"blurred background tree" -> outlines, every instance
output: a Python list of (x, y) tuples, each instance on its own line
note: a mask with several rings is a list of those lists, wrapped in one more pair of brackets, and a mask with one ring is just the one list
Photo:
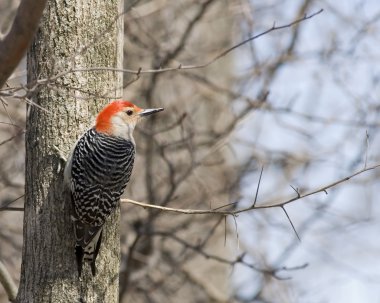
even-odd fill
[[(136, 166), (125, 197), (154, 204), (178, 208), (215, 208), (235, 201), (237, 209), (250, 205), (254, 198), (261, 166), (264, 171), (256, 205), (281, 201), (296, 194), (290, 185), (302, 192), (334, 181), (361, 169), (366, 164), (378, 163), (379, 93), (380, 66), (376, 65), (379, 45), (380, 9), (376, 1), (351, 0), (344, 3), (330, 1), (266, 1), (242, 0), (227, 1), (154, 0), (136, 2), (133, 7), (126, 6), (123, 17), (125, 34), (124, 67), (133, 71), (206, 64), (224, 50), (273, 26), (286, 24), (324, 8), (323, 13), (298, 25), (268, 34), (242, 46), (205, 68), (154, 73), (124, 73), (124, 97), (143, 107), (158, 105), (166, 108), (164, 115), (147, 121), (137, 129), (138, 154)], [(379, 170), (374, 170), (331, 190), (287, 205), (286, 209), (302, 241), (298, 241), (283, 211), (278, 208), (251, 211), (225, 221), (223, 217), (212, 215), (175, 215), (122, 203), (121, 240), (120, 302), (322, 302), (368, 302), (380, 299), (378, 288), (380, 263), (377, 259), (380, 248), (377, 238), (379, 227), (380, 207), (375, 204)], [(21, 63), (1, 92), (0, 131), (1, 182), (0, 195), (0, 258), (16, 282), (19, 278), (22, 236), (22, 212), (6, 211), (5, 207), (23, 207), (24, 161), (25, 98), (20, 97), (25, 91), (25, 63)], [(0, 3), (2, 32), (8, 27), (19, 1), (6, 0)], [(83, 102), (90, 102), (99, 96), (94, 92), (83, 98)], [(52, 81), (50, 88), (58, 91), (65, 88)], [(3, 291), (0, 303), (7, 300)], [(16, 88), (8, 97), (9, 88)], [(87, 71), (95, 76), (97, 71)]]

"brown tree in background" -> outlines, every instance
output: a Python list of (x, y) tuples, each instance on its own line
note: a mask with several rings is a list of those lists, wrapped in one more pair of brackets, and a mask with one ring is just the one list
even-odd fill
[[(0, 138), (1, 175), (0, 202), (0, 258), (15, 281), (19, 280), (21, 253), (21, 223), (24, 188), (23, 136), (25, 127), (25, 102), (29, 105), (26, 126), (27, 150), (24, 249), (19, 298), (28, 301), (34, 294), (25, 292), (31, 282), (49, 302), (71, 301), (69, 296), (86, 298), (86, 302), (116, 302), (118, 255), (121, 250), (119, 292), (119, 302), (234, 302), (298, 301), (291, 294), (313, 293), (312, 282), (320, 275), (313, 266), (306, 266), (310, 259), (317, 262), (314, 251), (320, 252), (320, 266), (336, 264), (332, 259), (326, 262), (321, 247), (333, 247), (340, 232), (318, 239), (318, 233), (331, 224), (338, 229), (361, 221), (361, 217), (346, 220), (360, 213), (345, 200), (346, 212), (332, 221), (330, 217), (349, 183), (330, 191), (338, 179), (342, 183), (354, 172), (363, 173), (379, 160), (371, 154), (365, 134), (367, 128), (375, 145), (378, 109), (369, 101), (360, 103), (356, 95), (345, 87), (339, 62), (367, 43), (360, 35), (376, 28), (377, 16), (358, 18), (347, 50), (338, 43), (341, 33), (326, 21), (326, 13), (307, 19), (323, 7), (338, 25), (349, 19), (327, 1), (322, 3), (306, 0), (267, 4), (257, 1), (174, 1), (155, 0), (126, 2), (122, 14), (118, 14), (116, 1), (79, 7), (71, 1), (57, 1), (49, 4), (34, 44), (28, 57), (28, 86), (24, 85), (25, 66), (21, 65), (0, 92), (2, 104)], [(60, 185), (63, 162), (61, 158), (84, 130), (92, 125), (94, 114), (109, 100), (121, 97), (131, 100), (141, 107), (165, 106), (164, 114), (143, 123), (136, 131), (137, 161), (125, 198), (148, 203), (143, 209), (129, 200), (122, 201), (120, 224), (121, 248), (118, 233), (111, 233), (112, 226), (117, 229), (118, 214), (108, 224), (109, 235), (100, 252), (100, 276), (77, 283), (69, 205), (65, 204)], [(124, 20), (124, 70), (118, 55), (120, 20)], [(28, 265), (37, 272), (43, 260), (47, 271), (34, 277), (27, 276)], [(11, 16), (17, 7), (14, 1), (6, 1), (4, 12)], [(377, 183), (374, 174), (362, 181), (367, 189)], [(322, 93), (333, 84), (335, 90), (325, 104)], [(306, 259), (297, 252), (298, 247), (310, 248)], [(187, 209), (199, 209), (210, 214), (185, 214)], [(303, 241), (301, 246), (291, 227), (296, 229)], [(303, 283), (280, 280), (290, 276)], [(262, 165), (265, 169), (258, 189), (258, 181)], [(325, 162), (333, 162), (337, 165), (326, 170)], [(176, 214), (163, 210), (164, 207), (178, 209)], [(28, 256), (36, 254), (36, 262), (31, 264)], [(348, 100), (344, 106), (330, 100)], [(367, 190), (366, 208), (372, 204)], [(351, 147), (346, 154), (344, 147), (348, 141)], [(306, 196), (305, 203), (292, 203)], [(110, 288), (103, 284), (111, 277)], [(359, 100), (371, 100), (371, 94)]]

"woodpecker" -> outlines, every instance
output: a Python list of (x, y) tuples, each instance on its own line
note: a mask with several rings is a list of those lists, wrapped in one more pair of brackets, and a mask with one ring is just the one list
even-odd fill
[(102, 236), (102, 228), (107, 218), (116, 208), (130, 178), (135, 158), (135, 142), (133, 136), (133, 131), (138, 121), (143, 117), (162, 111), (164, 108), (142, 109), (130, 102), (118, 100), (107, 105), (97, 116), (95, 126), (87, 131), (75, 144), (69, 156), (64, 173), (65, 184), (70, 192), (74, 210), (72, 217), (76, 241), (75, 250), (79, 276), (81, 276), (83, 261), (90, 263), (92, 275), (95, 276), (96, 272), (95, 262), (100, 248)]

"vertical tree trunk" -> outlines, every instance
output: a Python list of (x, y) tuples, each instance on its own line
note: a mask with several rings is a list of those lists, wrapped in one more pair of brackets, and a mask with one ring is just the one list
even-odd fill
[[(98, 275), (92, 278), (88, 264), (84, 265), (84, 272), (79, 280), (75, 261), (73, 228), (70, 218), (71, 204), (63, 190), (63, 166), (57, 149), (68, 155), (70, 148), (84, 131), (93, 125), (95, 113), (111, 99), (120, 98), (122, 94), (122, 75), (111, 72), (92, 72), (69, 73), (41, 89), (31, 99), (47, 111), (31, 105), (28, 110), (26, 138), (26, 186), (24, 228), (24, 239), (20, 287), (16, 302), (87, 302), (118, 302), (119, 244), (119, 210), (109, 219), (105, 226), (102, 245), (97, 261)], [(73, 68), (104, 67), (122, 67), (123, 27), (122, 18), (118, 17), (121, 11), (121, 0), (94, 1), (56, 0), (49, 1), (34, 42), (28, 54), (28, 82), (31, 86), (36, 79), (48, 78)]]

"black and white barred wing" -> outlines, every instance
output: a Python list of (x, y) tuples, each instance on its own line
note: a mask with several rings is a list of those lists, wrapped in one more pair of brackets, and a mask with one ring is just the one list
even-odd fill
[(91, 226), (102, 226), (107, 218), (115, 209), (122, 195), (129, 180), (132, 171), (135, 153), (134, 143), (119, 137), (108, 136), (97, 132), (92, 128), (79, 140), (72, 157), (72, 177), (71, 181), (72, 195), (76, 219)]

